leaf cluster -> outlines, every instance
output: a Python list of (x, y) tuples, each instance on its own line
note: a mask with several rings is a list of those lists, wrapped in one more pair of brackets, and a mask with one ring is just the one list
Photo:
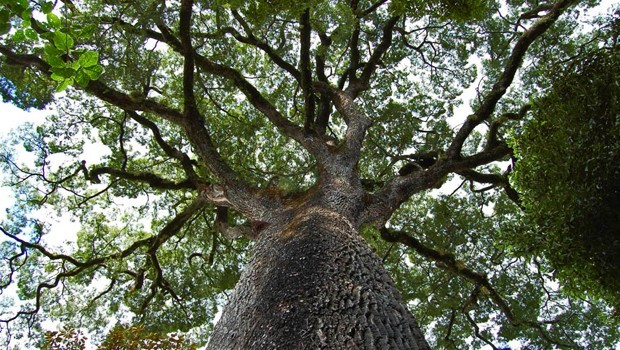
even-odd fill
[[(113, 350), (117, 349), (132, 350), (151, 350), (160, 349), (183, 350), (189, 350), (198, 349), (195, 345), (185, 339), (182, 335), (174, 334), (163, 335), (146, 331), (143, 326), (137, 325), (131, 326), (117, 325), (105, 336), (104, 340), (97, 348), (97, 350)], [(69, 328), (65, 328), (59, 331), (50, 331), (45, 333), (45, 341), (42, 348), (44, 350), (82, 350), (86, 349), (86, 338), (80, 330)]]
[(620, 195), (620, 86), (620, 52), (616, 43), (590, 52), (589, 56), (563, 72), (548, 94), (536, 101), (534, 109), (534, 117), (525, 124), (521, 133), (515, 137), (517, 162), (513, 180), (522, 195), (528, 215), (537, 228), (528, 235), (519, 239), (521, 245), (528, 247), (532, 253), (543, 253), (564, 278), (573, 290), (605, 298), (616, 307), (620, 306), (620, 237)]

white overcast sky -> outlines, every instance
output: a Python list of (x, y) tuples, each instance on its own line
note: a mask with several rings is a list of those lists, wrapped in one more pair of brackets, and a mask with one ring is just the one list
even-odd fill
[[(40, 124), (45, 120), (45, 116), (50, 114), (50, 111), (41, 111), (33, 109), (27, 112), (9, 103), (0, 102), (0, 142), (4, 142), (10, 131), (26, 123)], [(0, 186), (0, 221), (6, 217), (6, 208), (10, 207), (12, 203), (11, 196), (11, 190), (7, 188)], [(3, 174), (0, 173), (0, 179), (3, 179)]]

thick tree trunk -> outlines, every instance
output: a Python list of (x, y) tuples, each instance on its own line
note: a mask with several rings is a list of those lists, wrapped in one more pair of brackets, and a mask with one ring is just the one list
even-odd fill
[(354, 225), (345, 217), (333, 211), (318, 207), (310, 207), (287, 219), (288, 223), (269, 227), (261, 236), (255, 246), (252, 260), (246, 268), (216, 327), (207, 349), (221, 350), (244, 349), (429, 349), (417, 323), (403, 302), (390, 277), (378, 257), (359, 235)]

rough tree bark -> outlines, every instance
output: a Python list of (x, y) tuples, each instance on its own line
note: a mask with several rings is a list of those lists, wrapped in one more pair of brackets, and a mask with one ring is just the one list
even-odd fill
[(430, 349), (416, 321), (408, 310), (394, 284), (378, 257), (361, 237), (350, 219), (326, 206), (308, 206), (294, 214), (290, 221), (270, 228), (262, 233), (255, 246), (252, 260), (246, 268), (215, 330), (207, 349)]

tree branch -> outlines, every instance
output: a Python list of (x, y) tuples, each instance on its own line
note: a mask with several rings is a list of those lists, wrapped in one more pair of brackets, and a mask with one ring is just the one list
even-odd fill
[[(230, 67), (216, 63), (201, 55), (194, 51), (194, 56), (195, 64), (205, 72), (227, 79), (242, 93), (246, 96), (247, 100), (258, 110), (264, 115), (285, 135), (297, 141), (311, 153), (315, 154), (323, 152), (322, 142), (305, 133), (302, 128), (293, 123), (281, 114), (251, 83), (246, 80), (240, 72)], [(162, 33), (165, 42), (169, 45), (176, 51), (180, 53), (184, 52), (183, 47), (168, 28), (162, 23), (158, 23), (158, 27)], [(191, 126), (197, 126), (194, 121)]]
[(194, 50), (192, 46), (190, 33), (193, 2), (192, 0), (182, 0), (179, 15), (179, 34), (184, 58), (183, 69), (183, 85), (184, 107), (184, 114), (188, 117), (195, 117), (198, 113), (194, 93)]
[(438, 263), (447, 270), (468, 280), (481, 289), (482, 294), (486, 294), (499, 308), (511, 325), (517, 327), (524, 326), (533, 328), (537, 330), (551, 343), (571, 348), (575, 348), (575, 344), (565, 343), (553, 338), (546, 332), (545, 327), (546, 322), (524, 320), (516, 316), (508, 304), (495, 288), (494, 288), (485, 274), (475, 271), (470, 268), (462, 261), (458, 260), (451, 254), (438, 251), (423, 244), (418, 240), (406, 232), (384, 228), (380, 229), (381, 238), (388, 242), (397, 242), (413, 249), (422, 256)]
[(314, 129), (315, 119), (315, 98), (312, 83), (312, 78), (310, 58), (311, 34), (312, 30), (310, 22), (310, 9), (306, 8), (302, 13), (299, 25), (300, 25), (300, 64), (301, 74), (301, 85), (304, 97), (304, 127), (306, 132), (310, 132)]
[[(33, 309), (29, 310), (20, 310), (14, 316), (0, 320), (0, 322), (9, 323), (22, 316), (27, 316), (37, 314), (41, 307), (41, 300), (44, 289), (52, 289), (56, 287), (66, 278), (77, 276), (90, 268), (101, 266), (106, 262), (112, 260), (120, 260), (125, 258), (132, 254), (140, 247), (148, 247), (148, 254), (153, 257), (161, 245), (178, 233), (187, 222), (201, 210), (205, 207), (209, 199), (201, 194), (191, 203), (162, 228), (158, 234), (135, 242), (125, 249), (118, 253), (91, 259), (85, 262), (82, 262), (68, 255), (50, 252), (46, 248), (39, 244), (26, 241), (0, 227), (0, 232), (14, 241), (20, 244), (23, 248), (34, 250), (51, 260), (57, 260), (71, 264), (74, 268), (66, 269), (55, 276), (52, 283), (46, 282), (42, 282), (38, 284), (35, 296), (35, 304)], [(152, 288), (152, 293), (154, 293), (158, 287), (171, 293), (171, 295), (175, 296), (174, 292), (163, 278), (160, 267), (156, 282)]]
[(204, 196), (198, 196), (185, 208), (163, 227), (157, 235), (153, 239), (149, 248), (149, 253), (154, 252), (163, 244), (168, 240), (179, 232), (185, 224), (187, 222), (208, 204), (208, 202)]
[(566, 0), (558, 0), (548, 14), (543, 17), (522, 34), (515, 44), (500, 76), (483, 100), (481, 104), (473, 114), (469, 116), (457, 133), (447, 151), (448, 158), (455, 159), (460, 157), (462, 148), (465, 141), (476, 126), (489, 118), (494, 111), (497, 104), (512, 83), (516, 73), (521, 64), (526, 53), (532, 43), (549, 29), (565, 9), (571, 5), (574, 1)]
[(374, 12), (381, 6), (388, 2), (386, 1), (388, 0), (378, 0), (370, 6), (365, 10), (361, 11), (361, 13), (356, 17), (361, 18), (365, 17)]
[(341, 158), (348, 160), (348, 165), (356, 164), (360, 156), (362, 143), (366, 132), (371, 123), (370, 119), (361, 112), (357, 107), (353, 97), (346, 92), (321, 82), (315, 82), (315, 87), (318, 91), (329, 96), (334, 105), (345, 121), (347, 128), (345, 135), (345, 144), (347, 156)]
[(508, 173), (502, 175), (498, 174), (486, 174), (474, 171), (475, 170), (468, 169), (464, 170), (458, 171), (456, 173), (462, 176), (467, 180), (476, 182), (481, 183), (492, 184), (495, 188), (495, 186), (499, 186), (503, 188), (510, 199), (518, 206), (523, 209), (522, 203), (519, 195), (517, 191), (511, 186), (507, 176)]
[(524, 118), (527, 113), (531, 108), (531, 105), (524, 105), (519, 111), (518, 113), (506, 113), (497, 118), (490, 123), (489, 130), (486, 143), (485, 148), (491, 148), (496, 146), (500, 142), (498, 133), (500, 126), (502, 126), (507, 122), (511, 120), (520, 120)]
[(383, 35), (381, 41), (374, 51), (369, 59), (365, 64), (360, 75), (360, 77), (351, 82), (345, 91), (355, 98), (362, 92), (370, 88), (370, 80), (379, 65), (381, 59), (390, 47), (392, 43), (392, 33), (399, 18), (398, 16), (394, 16), (387, 21), (382, 30)]
[(287, 72), (297, 81), (301, 83), (301, 73), (291, 64), (286, 61), (279, 55), (276, 52), (268, 43), (260, 40), (254, 36), (248, 24), (238, 11), (232, 10), (231, 12), (235, 18), (245, 30), (247, 36), (243, 36), (231, 27), (226, 27), (222, 29), (225, 33), (230, 33), (234, 38), (240, 42), (254, 46), (262, 50), (271, 58), (274, 63)]
[[(320, 40), (320, 44), (315, 55), (316, 67), (316, 74), (318, 81), (327, 84), (329, 84), (325, 71), (326, 67), (325, 56), (328, 49), (331, 45), (331, 39), (325, 33), (318, 31), (318, 33)], [(318, 103), (318, 108), (315, 126), (315, 132), (319, 135), (325, 135), (329, 121), (329, 119), (332, 109), (331, 101), (327, 93), (321, 93)]]
[(146, 172), (140, 173), (134, 173), (110, 167), (99, 167), (90, 170), (88, 178), (95, 183), (101, 183), (99, 176), (103, 174), (107, 174), (119, 178), (131, 181), (145, 183), (155, 189), (168, 190), (191, 189), (196, 189), (195, 185), (191, 180), (187, 179), (181, 182), (175, 182), (162, 178), (155, 174)]
[[(161, 104), (151, 99), (137, 99), (133, 98), (127, 94), (122, 93), (107, 86), (99, 80), (90, 82), (83, 90), (88, 92), (100, 99), (124, 110), (142, 111), (155, 113), (176, 124), (182, 124), (183, 120), (183, 116), (179, 111)], [(28, 54), (20, 54), (13, 52), (10, 48), (0, 45), (0, 53), (7, 57), (13, 63), (25, 67), (32, 67), (49, 76), (51, 75), (50, 69), (51, 67), (48, 63), (42, 60), (39, 56)]]
[(195, 184), (200, 180), (194, 169), (194, 163), (187, 154), (173, 147), (164, 140), (158, 127), (155, 123), (143, 116), (133, 111), (126, 111), (128, 116), (151, 131), (156, 142), (164, 152), (168, 156), (179, 161), (189, 179)]

